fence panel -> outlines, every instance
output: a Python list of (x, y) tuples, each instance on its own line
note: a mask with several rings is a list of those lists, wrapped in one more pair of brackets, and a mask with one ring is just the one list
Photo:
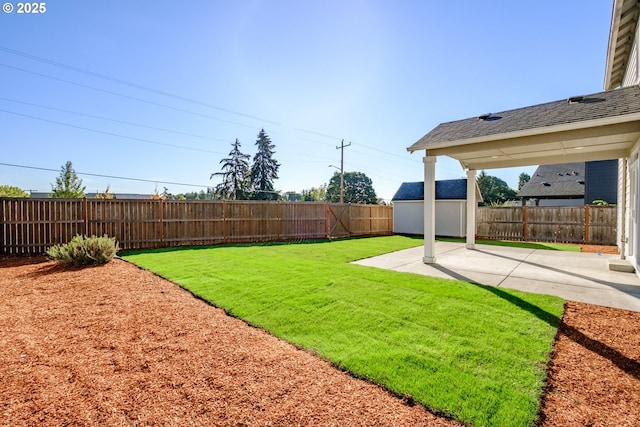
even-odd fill
[(224, 214), (225, 202), (221, 201), (163, 201), (162, 232), (161, 246), (179, 246), (212, 245), (225, 242), (225, 219)]
[(122, 249), (136, 249), (191, 245), (210, 245), (222, 243), (234, 243), (306, 240), (364, 235), (379, 235), (392, 234), (392, 206), (346, 205), (318, 203), (237, 201), (180, 201), (75, 199), (71, 200), (51, 199), (0, 199), (0, 253), (11, 254), (40, 254), (53, 244), (67, 242), (77, 234), (115, 237)]
[(589, 206), (589, 222), (587, 235), (589, 244), (602, 245), (616, 245), (617, 227), (617, 211), (616, 207), (610, 206)]
[(567, 243), (584, 243), (585, 219), (585, 207), (527, 207), (527, 240), (534, 241), (556, 242)]
[(523, 225), (524, 219), (524, 211), (520, 208), (503, 208), (481, 207), (477, 209), (476, 220), (477, 227), (476, 234), (478, 238), (504, 240), (525, 240)]
[(55, 244), (65, 243), (77, 234), (83, 234), (85, 226), (82, 200), (68, 200), (64, 199), (52, 200), (6, 199), (0, 199), (0, 241), (4, 253), (13, 254), (35, 254), (45, 252), (47, 248)]
[(81, 234), (115, 237), (121, 249), (137, 249), (161, 246), (162, 238), (162, 204), (155, 200), (86, 200), (87, 212), (87, 231)]
[(287, 241), (296, 240), (310, 240), (327, 238), (327, 221), (324, 203), (282, 203), (280, 207), (280, 217), (281, 227), (280, 238)]
[(617, 208), (613, 206), (581, 206), (577, 207), (481, 207), (477, 209), (476, 221), (477, 225), (476, 234), (479, 239), (520, 240), (567, 243), (612, 245), (616, 245), (617, 217)]

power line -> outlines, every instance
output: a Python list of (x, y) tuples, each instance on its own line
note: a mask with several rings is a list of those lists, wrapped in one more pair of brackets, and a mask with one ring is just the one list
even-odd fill
[[(185, 186), (207, 188), (212, 187), (209, 185), (204, 185), (184, 183), (175, 182), (167, 181), (153, 180), (138, 178), (123, 177), (119, 176), (99, 174), (84, 172), (75, 172), (79, 175), (99, 177), (132, 181), (152, 183), (159, 184), (164, 184)], [(59, 169), (55, 169), (31, 166), (13, 164), (5, 163), (0, 163), (0, 166), (4, 166), (36, 170), (48, 171), (55, 172), (59, 172)]]
[[(256, 120), (261, 120), (275, 125), (284, 126), (275, 121), (224, 108), (193, 99), (152, 88), (76, 67), (70, 65), (0, 46), (1, 51), (59, 67), (94, 77), (143, 90), (176, 99), (215, 109), (240, 116)], [(0, 63), (0, 66), (41, 77), (46, 78), (132, 100), (214, 120), (243, 127), (256, 128), (254, 126), (215, 117), (161, 103), (123, 94), (68, 80), (63, 79), (5, 64)], [(86, 114), (85, 116), (137, 126), (192, 136), (203, 137), (149, 126), (105, 118)], [(328, 134), (307, 129), (294, 127), (293, 130), (335, 140), (340, 138)], [(389, 156), (393, 156), (409, 162), (406, 157), (362, 144), (355, 144), (366, 149), (379, 152)], [(300, 139), (325, 145), (333, 145), (308, 138), (298, 137)], [(66, 110), (56, 109), (71, 114), (80, 114)], [(137, 138), (145, 142), (154, 142)], [(377, 157), (370, 154), (364, 154), (371, 157)], [(114, 136), (129, 137), (114, 134)], [(68, 126), (77, 127), (73, 125), (63, 124)], [(56, 108), (40, 106), (42, 108)], [(163, 145), (173, 146), (172, 145), (159, 143)], [(385, 158), (388, 162), (391, 159)], [(220, 140), (214, 138), (207, 139)]]
[(30, 54), (0, 46), (0, 50), (12, 54), (21, 56), (26, 58), (73, 71), (94, 77), (114, 82), (123, 85), (158, 94), (175, 99), (192, 103), (243, 117), (276, 125), (281, 125), (279, 123), (259, 117), (217, 106), (201, 101), (163, 91), (120, 79), (108, 76), (62, 63)]
[[(268, 119), (217, 106), (208, 103), (183, 96), (174, 94), (135, 83), (87, 70), (31, 54), (0, 46), (0, 51), (16, 55), (58, 67), (74, 71), (79, 73), (124, 85), (179, 100), (184, 101), (255, 120), (258, 120), (275, 125), (282, 126), (281, 123)], [(247, 125), (210, 116), (142, 99), (70, 81), (4, 64), (0, 64), (2, 66), (26, 73), (30, 73), (41, 77), (48, 78), (106, 93), (127, 98), (138, 101), (204, 117), (240, 126), (253, 128), (254, 126)], [(330, 139), (336, 140), (341, 139), (335, 136), (324, 133), (297, 127), (293, 127), (292, 130), (306, 133)], [(370, 147), (363, 144), (357, 144), (366, 148), (384, 153), (390, 155), (400, 157), (399, 155)]]
[(62, 122), (52, 120), (8, 110), (0, 109), (0, 112), (11, 114), (23, 117), (55, 124), (83, 130), (101, 134), (121, 138), (147, 143), (157, 145), (170, 147), (202, 152), (224, 155), (224, 153), (203, 149), (178, 145), (174, 144), (164, 143), (147, 139), (129, 136), (85, 127)]
[(107, 121), (155, 130), (186, 136), (222, 142), (229, 142), (223, 139), (193, 134), (184, 132), (161, 128), (153, 126), (136, 123), (105, 117), (63, 109), (22, 101), (1, 97), (0, 100), (46, 109), (55, 111), (97, 119)]
[(115, 92), (80, 83), (35, 72), (18, 67), (0, 63), (0, 66), (18, 71), (61, 82), (76, 86), (90, 89), (96, 91), (140, 102), (168, 109), (198, 116), (221, 122), (254, 129), (256, 126), (249, 125), (227, 120), (188, 110), (160, 103)]

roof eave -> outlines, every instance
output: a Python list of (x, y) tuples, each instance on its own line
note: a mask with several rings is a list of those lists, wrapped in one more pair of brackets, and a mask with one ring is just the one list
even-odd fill
[(615, 61), (616, 44), (623, 4), (625, 0), (614, 0), (612, 11), (611, 23), (610, 27), (608, 44), (607, 57), (605, 69), (604, 90), (610, 90), (620, 85), (621, 82), (613, 81), (612, 78), (613, 65)]
[(468, 145), (500, 140), (526, 137), (530, 136), (555, 133), (580, 129), (584, 129), (615, 124), (630, 122), (640, 120), (640, 112), (603, 118), (591, 120), (575, 122), (558, 125), (533, 128), (510, 132), (463, 139), (433, 143), (426, 143), (420, 144), (420, 140), (406, 149), (411, 153), (421, 150), (432, 150), (463, 145)]

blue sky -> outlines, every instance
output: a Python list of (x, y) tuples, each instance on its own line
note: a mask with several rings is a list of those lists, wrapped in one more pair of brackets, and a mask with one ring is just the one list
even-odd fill
[[(98, 191), (149, 193), (166, 186), (173, 193), (197, 191), (220, 182), (209, 178), (238, 137), (244, 152), (253, 156), (258, 132), (263, 127), (276, 147), (275, 157), (281, 164), (276, 190), (297, 192), (327, 183), (340, 163), (340, 141), (353, 144), (345, 149), (345, 171), (362, 171), (372, 179), (378, 196), (389, 200), (403, 181), (422, 181), (422, 153), (407, 154), (406, 149), (439, 123), (602, 91), (612, 0), (431, 1), (427, 0), (195, 0), (185, 1), (147, 0), (98, 0), (86, 1), (47, 1), (44, 14), (0, 13), (0, 110), (1, 148), (0, 163), (57, 170), (53, 172), (0, 165), (0, 183), (49, 192), (61, 166), (70, 159), (78, 172), (148, 180), (136, 181), (80, 175), (89, 192)], [(464, 172), (456, 161), (442, 156), (436, 166), (437, 180), (464, 177)], [(515, 188), (520, 171), (531, 173), (536, 167), (488, 170)], [(162, 182), (194, 184), (187, 186)]]

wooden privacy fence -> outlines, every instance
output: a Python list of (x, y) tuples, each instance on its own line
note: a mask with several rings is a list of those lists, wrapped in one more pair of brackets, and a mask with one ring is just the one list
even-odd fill
[(615, 206), (591, 206), (587, 205), (575, 207), (481, 207), (477, 208), (476, 222), (477, 226), (476, 231), (477, 238), (570, 243), (607, 245), (616, 245), (617, 221), (617, 210)]
[(121, 200), (79, 199), (30, 199), (0, 198), (0, 236), (1, 254), (40, 254), (53, 244), (65, 243), (78, 234), (116, 237), (121, 249), (137, 249), (193, 245), (210, 245), (228, 243), (311, 240), (343, 237), (392, 234), (392, 206), (290, 202)]

